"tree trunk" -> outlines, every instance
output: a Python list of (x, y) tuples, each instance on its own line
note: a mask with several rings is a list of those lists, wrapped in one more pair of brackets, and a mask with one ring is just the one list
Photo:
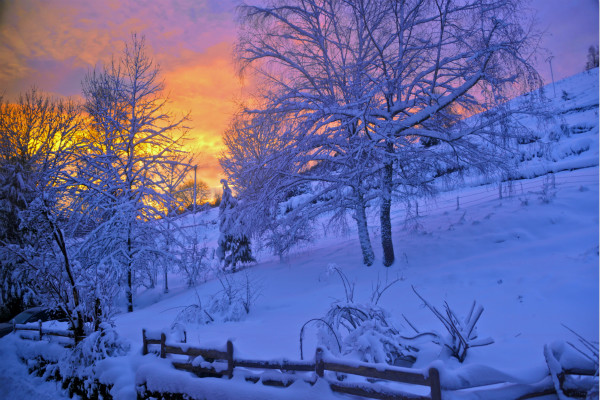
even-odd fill
[(386, 267), (391, 266), (395, 260), (392, 237), (391, 214), (391, 196), (392, 192), (393, 166), (391, 162), (386, 164), (383, 171), (382, 184), (382, 191), (380, 211), (381, 239), (384, 259), (383, 262)]
[(164, 267), (164, 292), (166, 295), (169, 291), (168, 284), (168, 269), (166, 265)]
[(364, 265), (369, 266), (373, 264), (374, 259), (374, 255), (369, 235), (366, 215), (365, 204), (364, 199), (361, 193), (359, 193), (357, 202), (355, 208), (355, 214), (354, 219), (356, 220), (359, 239), (363, 257), (363, 261)]
[(127, 253), (128, 257), (127, 266), (127, 287), (126, 291), (127, 303), (127, 312), (133, 312), (133, 289), (132, 280), (133, 282), (132, 275), (132, 254), (131, 231), (131, 226), (128, 231), (127, 246)]
[(77, 344), (84, 334), (84, 325), (83, 316), (79, 308), (80, 302), (78, 290), (70, 263), (70, 259), (62, 231), (58, 228), (50, 218), (47, 212), (43, 212), (53, 232), (53, 237), (60, 250), (64, 260), (64, 266), (68, 279), (70, 285), (73, 304), (73, 309), (76, 310), (76, 317), (75, 321), (71, 320), (75, 341)]
[(101, 302), (99, 298), (96, 298), (94, 304), (94, 332), (95, 332), (99, 331), (101, 322), (102, 316)]

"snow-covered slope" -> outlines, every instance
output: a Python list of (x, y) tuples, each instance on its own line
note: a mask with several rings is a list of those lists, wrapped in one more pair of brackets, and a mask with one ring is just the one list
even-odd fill
[[(351, 231), (347, 236), (327, 235), (312, 245), (295, 251), (283, 264), (272, 258), (246, 271), (260, 293), (256, 305), (243, 321), (186, 326), (193, 343), (221, 345), (232, 337), (239, 355), (262, 359), (285, 357), (299, 359), (299, 330), (308, 319), (324, 316), (333, 300), (344, 300), (344, 289), (337, 275), (331, 273), (331, 264), (339, 266), (356, 285), (355, 302), (367, 302), (375, 282), (398, 277), (403, 278), (383, 296), (381, 303), (399, 322), (405, 316), (422, 330), (439, 330), (443, 328), (410, 289), (413, 285), (433, 304), (441, 307), (445, 300), (458, 311), (466, 313), (472, 301), (476, 300), (486, 308), (478, 327), (480, 334), (495, 339), (494, 345), (471, 350), (465, 364), (483, 364), (523, 377), (545, 368), (542, 346), (555, 340), (574, 340), (572, 334), (561, 325), (566, 325), (591, 340), (598, 340), (598, 69), (556, 83), (556, 98), (551, 86), (545, 88), (549, 100), (547, 106), (557, 117), (549, 123), (541, 126), (532, 118), (522, 121), (536, 129), (540, 141), (520, 146), (523, 159), (520, 170), (524, 177), (540, 177), (513, 182), (510, 187), (503, 185), (501, 195), (497, 185), (473, 187), (444, 193), (433, 201), (420, 203), (420, 217), (407, 220), (404, 208), (396, 208), (394, 216), (397, 261), (390, 269), (378, 264), (368, 269), (362, 265), (359, 247)], [(117, 318), (117, 326), (137, 347), (141, 342), (141, 326), (168, 330), (182, 307), (207, 301), (221, 289), (219, 281), (211, 281), (166, 300)], [(438, 354), (427, 354), (418, 359), (416, 366), (426, 366)], [(308, 331), (306, 347), (316, 346), (315, 332)], [(448, 368), (456, 367), (450, 359)], [(379, 241), (375, 230), (374, 244)]]
[[(550, 112), (553, 118), (545, 124), (537, 125), (535, 120), (531, 118), (524, 118), (523, 124), (536, 132), (537, 141), (529, 144), (524, 144), (520, 146), (521, 159), (520, 172), (523, 177), (532, 177), (542, 175), (550, 171), (554, 172), (589, 167), (598, 165), (599, 150), (598, 133), (598, 68), (596, 68), (549, 85), (543, 89), (547, 98), (546, 110)], [(515, 100), (518, 105), (519, 99)]]
[[(599, 320), (598, 265), (598, 69), (556, 83), (556, 98), (551, 85), (544, 89), (557, 119), (548, 125), (536, 127), (540, 141), (522, 145), (521, 179), (499, 188), (497, 184), (467, 187), (442, 193), (436, 200), (419, 200), (419, 215), (407, 219), (404, 207), (395, 208), (393, 216), (396, 263), (389, 269), (377, 262), (371, 267), (363, 267), (358, 241), (352, 231), (345, 235), (327, 233), (315, 243), (296, 250), (283, 262), (262, 253), (257, 266), (232, 275), (233, 279), (244, 283), (247, 276), (259, 296), (249, 314), (238, 321), (186, 325), (189, 344), (221, 348), (228, 339), (233, 339), (237, 356), (262, 359), (282, 358), (299, 359), (299, 335), (301, 327), (309, 319), (323, 317), (333, 302), (345, 299), (344, 287), (331, 265), (337, 265), (355, 285), (354, 301), (358, 303), (368, 302), (375, 284), (398, 278), (402, 278), (384, 294), (379, 304), (410, 334), (404, 316), (420, 330), (443, 331), (443, 327), (412, 290), (413, 285), (432, 305), (442, 307), (446, 301), (459, 313), (467, 313), (473, 299), (486, 308), (478, 324), (479, 335), (494, 338), (494, 344), (471, 349), (462, 365), (452, 358), (442, 357), (442, 366), (449, 371), (484, 365), (527, 381), (546, 374), (543, 346), (554, 341), (575, 339), (563, 324), (590, 340), (597, 341)], [(211, 280), (188, 290), (182, 277), (172, 277), (170, 295), (162, 295), (159, 289), (138, 293), (135, 312), (119, 314), (115, 319), (117, 331), (133, 345), (131, 355), (112, 364), (120, 378), (114, 390), (122, 399), (134, 396), (133, 378), (142, 365), (155, 362), (153, 356), (141, 357), (142, 328), (170, 331), (180, 311), (193, 304), (207, 304), (223, 289), (221, 281)], [(306, 387), (301, 390), (268, 388), (237, 381), (227, 384), (211, 378), (195, 389), (209, 398), (340, 398), (325, 387)], [(217, 215), (214, 209), (209, 215), (187, 217), (185, 224), (200, 226), (199, 236), (209, 245), (216, 240), (218, 225), (210, 222)], [(440, 357), (440, 348), (431, 346), (423, 349), (414, 366), (425, 367)], [(309, 327), (305, 333), (304, 354), (313, 354), (317, 341), (315, 328)], [(381, 260), (376, 227), (372, 237), (377, 259)], [(0, 340), (0, 349), (13, 344), (11, 337)], [(0, 376), (11, 366), (0, 364)]]

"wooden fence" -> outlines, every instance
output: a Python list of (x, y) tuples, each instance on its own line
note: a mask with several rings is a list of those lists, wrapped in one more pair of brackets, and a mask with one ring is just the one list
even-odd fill
[[(323, 349), (317, 349), (313, 361), (263, 361), (234, 358), (234, 347), (230, 340), (223, 349), (205, 349), (187, 346), (185, 338), (182, 344), (167, 343), (165, 333), (149, 338), (143, 329), (143, 355), (148, 354), (150, 345), (160, 346), (157, 352), (163, 359), (170, 355), (174, 356), (172, 363), (175, 369), (191, 372), (200, 377), (233, 377), (235, 368), (243, 368), (246, 381), (256, 383), (261, 381), (264, 385), (286, 387), (300, 379), (314, 385), (317, 379), (326, 379), (332, 391), (365, 397), (386, 400), (442, 400), (442, 387), (438, 370), (434, 367), (427, 370), (415, 370), (390, 366), (375, 366), (365, 363), (348, 363), (342, 360), (337, 360), (324, 357)], [(487, 378), (485, 383), (466, 383), (450, 388), (445, 388), (444, 392), (481, 392), (484, 399), (486, 393), (500, 399), (506, 393), (507, 399), (524, 400), (560, 393), (571, 395), (584, 400), (586, 394), (578, 389), (569, 388), (565, 383), (569, 376), (576, 380), (587, 377), (597, 377), (597, 372), (589, 368), (569, 368), (559, 367), (541, 381), (529, 384), (520, 382), (506, 382), (503, 377), (495, 381), (492, 376)], [(373, 383), (377, 381), (398, 382), (404, 384), (421, 386), (420, 392), (430, 391), (425, 395), (391, 389)], [(345, 382), (348, 374), (367, 378), (367, 382), (359, 384)], [(278, 374), (252, 374), (247, 370), (279, 370)], [(203, 357), (203, 362), (193, 362), (195, 357)], [(326, 377), (326, 370), (334, 373)], [(187, 360), (174, 358), (188, 356)], [(161, 396), (154, 392), (153, 396)], [(305, 374), (311, 372), (315, 374)]]
[(32, 331), (38, 334), (33, 336), (25, 335), (20, 337), (24, 339), (34, 340), (36, 339), (41, 341), (44, 336), (48, 336), (63, 337), (71, 339), (75, 342), (75, 337), (73, 332), (61, 330), (43, 329), (41, 320), (36, 325), (30, 324), (13, 324), (13, 332), (22, 331)]
[[(229, 340), (223, 350), (205, 349), (167, 343), (165, 333), (160, 333), (160, 339), (147, 337), (146, 330), (143, 330), (143, 354), (149, 354), (148, 345), (160, 345), (159, 356), (164, 359), (169, 355), (189, 356), (187, 361), (172, 361), (173, 366), (177, 369), (191, 372), (201, 377), (233, 377), (235, 368), (244, 368), (248, 370), (279, 370), (280, 374), (275, 375), (269, 374), (265, 379), (259, 375), (245, 374), (245, 380), (255, 383), (261, 381), (264, 385), (286, 387), (301, 378), (297, 372), (314, 372), (313, 378), (304, 379), (307, 383), (314, 384), (318, 378), (325, 379), (325, 372), (330, 371), (336, 373), (337, 380), (328, 380), (332, 391), (366, 397), (385, 400), (441, 400), (441, 390), (438, 370), (434, 368), (421, 372), (404, 368), (389, 366), (385, 368), (377, 367), (364, 363), (358, 363), (348, 364), (342, 361), (325, 358), (322, 349), (317, 348), (314, 361), (270, 361), (248, 360), (235, 358), (233, 343)], [(366, 382), (362, 384), (348, 384), (344, 381), (347, 374), (365, 377), (374, 380), (382, 380), (429, 387), (429, 395), (421, 395), (384, 388)], [(192, 358), (201, 357), (206, 361), (195, 366), (192, 362)]]

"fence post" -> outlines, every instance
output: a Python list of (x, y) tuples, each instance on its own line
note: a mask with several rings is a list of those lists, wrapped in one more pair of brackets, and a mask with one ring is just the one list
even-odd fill
[(160, 353), (160, 357), (164, 359), (165, 357), (166, 359), (166, 337), (165, 333), (161, 333), (161, 337), (160, 342), (161, 340), (160, 347), (161, 345)]
[(316, 349), (315, 358), (315, 371), (317, 376), (322, 378), (324, 375), (324, 366), (323, 355), (323, 351), (320, 347)]
[(183, 343), (187, 343), (187, 333), (184, 329), (183, 335), (184, 333)]
[(228, 368), (227, 373), (230, 380), (233, 376), (234, 365), (233, 350), (233, 344), (229, 339), (227, 342), (227, 358)]
[(42, 338), (42, 321), (40, 320), (38, 321), (39, 327), (39, 339), (41, 342)]
[(429, 369), (429, 379), (431, 391), (431, 400), (440, 400), (442, 399), (441, 394), (441, 388), (440, 381), (439, 372), (435, 367), (434, 369), (433, 367)]
[(148, 353), (148, 346), (146, 334), (146, 330), (144, 329), (142, 330), (143, 338), (143, 342), (142, 355), (147, 355)]

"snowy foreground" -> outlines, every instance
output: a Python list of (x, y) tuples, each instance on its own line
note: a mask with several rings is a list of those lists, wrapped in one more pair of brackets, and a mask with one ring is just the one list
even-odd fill
[[(426, 368), (433, 363), (439, 368), (443, 381), (485, 374), (484, 366), (503, 373), (513, 381), (535, 382), (547, 375), (543, 346), (558, 341), (578, 341), (566, 326), (591, 341), (598, 341), (599, 312), (598, 119), (598, 70), (557, 83), (557, 96), (550, 105), (562, 111), (561, 120), (541, 134), (550, 149), (550, 156), (536, 158), (534, 149), (524, 147), (523, 178), (499, 189), (497, 184), (466, 187), (444, 192), (434, 200), (419, 199), (419, 216), (406, 220), (406, 210), (399, 205), (394, 212), (396, 263), (388, 269), (377, 263), (371, 267), (362, 266), (360, 248), (354, 234), (327, 231), (314, 244), (298, 249), (282, 262), (263, 253), (257, 265), (234, 275), (234, 279), (249, 279), (259, 296), (249, 314), (237, 321), (185, 325), (189, 345), (222, 348), (228, 339), (234, 341), (236, 356), (262, 360), (281, 359), (300, 360), (299, 333), (306, 321), (324, 316), (334, 301), (346, 301), (344, 287), (334, 267), (338, 267), (355, 285), (354, 302), (367, 303), (376, 284), (400, 278), (382, 297), (379, 303), (408, 334), (412, 334), (404, 317), (421, 330), (443, 332), (443, 327), (412, 290), (413, 286), (427, 301), (441, 309), (445, 301), (460, 314), (466, 314), (474, 299), (486, 309), (477, 326), (480, 337), (492, 337), (494, 344), (470, 349), (464, 363), (442, 355), (439, 347), (429, 346), (420, 352), (414, 368)], [(99, 363), (96, 373), (101, 381), (114, 384), (112, 393), (116, 399), (136, 399), (135, 380), (153, 375), (157, 388), (183, 390), (199, 399), (333, 399), (352, 398), (332, 393), (323, 381), (312, 386), (300, 381), (284, 389), (248, 383), (241, 379), (194, 378), (187, 372), (175, 371), (168, 362), (153, 355), (141, 356), (142, 329), (170, 332), (179, 313), (191, 304), (206, 304), (222, 289), (219, 280), (211, 280), (188, 290), (183, 278), (171, 276), (169, 295), (158, 288), (137, 293), (136, 311), (115, 316), (117, 333), (130, 344), (129, 354)], [(17, 357), (28, 358), (38, 351), (56, 358), (62, 348), (8, 336), (0, 340), (0, 399), (58, 399), (67, 397), (56, 384), (32, 377)], [(317, 341), (316, 328), (309, 326), (305, 332), (304, 353), (312, 359)], [(216, 225), (210, 223), (202, 235), (207, 244), (216, 242)], [(215, 211), (201, 216), (187, 218), (190, 224), (217, 218)], [(379, 239), (375, 230), (373, 244)]]

